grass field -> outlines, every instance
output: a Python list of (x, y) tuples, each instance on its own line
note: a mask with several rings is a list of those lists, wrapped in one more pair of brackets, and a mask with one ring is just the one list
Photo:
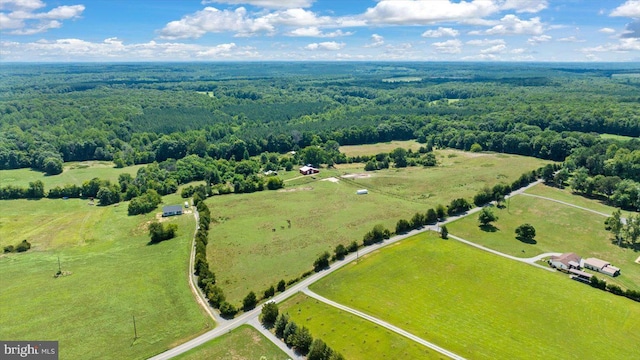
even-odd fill
[(388, 153), (399, 147), (416, 151), (422, 146), (426, 146), (413, 140), (409, 140), (407, 141), (392, 141), (384, 143), (380, 143), (363, 145), (357, 145), (341, 146), (338, 150), (348, 156), (352, 157), (366, 155), (375, 155), (379, 153)]
[[(11, 210), (5, 212), (0, 220), (2, 244), (17, 243), (26, 237), (34, 246), (27, 253), (0, 255), (0, 277), (2, 281), (0, 296), (0, 339), (17, 339), (59, 340), (61, 359), (99, 358), (145, 358), (165, 350), (215, 326), (202, 312), (195, 301), (188, 286), (187, 269), (195, 223), (189, 214), (167, 220), (178, 224), (178, 237), (149, 247), (146, 225), (156, 214), (128, 217), (126, 205), (103, 207), (88, 206), (86, 201), (77, 199), (63, 200), (42, 199), (37, 201), (20, 200), (2, 201), (2, 205)], [(54, 275), (58, 268), (58, 256), (63, 270), (72, 274), (55, 279)], [(135, 314), (139, 339), (134, 341), (132, 318)], [(166, 197), (165, 202), (172, 203), (179, 198)]]
[(640, 339), (640, 306), (628, 299), (612, 295), (568, 279), (565, 275), (555, 274), (485, 252), (451, 240), (442, 240), (432, 233), (425, 233), (411, 238), (366, 257), (357, 264), (351, 264), (312, 285), (311, 289), (333, 300), (360, 310), (387, 321), (469, 359), (497, 359), (554, 358), (559, 354), (568, 359), (630, 359), (636, 356)]
[(627, 141), (632, 139), (636, 139), (635, 137), (619, 135), (611, 134), (600, 134), (600, 137), (604, 139), (613, 139), (623, 141)]
[[(598, 200), (588, 198), (578, 195), (572, 194), (570, 188), (559, 189), (554, 187), (547, 186), (543, 184), (541, 184), (526, 190), (526, 193), (550, 198), (562, 201), (606, 214), (612, 214), (617, 208), (609, 206)], [(628, 212), (623, 212), (623, 216), (627, 216)]]
[(174, 358), (181, 360), (208, 360), (212, 359), (219, 360), (285, 360), (290, 358), (274, 344), (253, 328), (247, 325), (244, 325), (221, 337), (217, 338)]
[[(312, 268), (313, 261), (324, 251), (332, 251), (338, 243), (346, 245), (355, 240), (361, 242), (363, 235), (379, 222), (392, 230), (400, 218), (410, 219), (416, 211), (424, 212), (440, 203), (447, 204), (454, 198), (463, 196), (470, 198), (486, 184), (490, 186), (502, 181), (510, 183), (523, 173), (539, 167), (543, 162), (539, 160), (515, 156), (469, 154), (457, 151), (441, 151), (438, 155), (443, 158), (441, 167), (392, 169), (368, 173), (372, 178), (344, 180), (338, 182), (316, 181), (308, 177), (288, 182), (285, 189), (248, 194), (217, 196), (206, 200), (215, 221), (210, 232), (208, 255), (217, 277), (229, 300), (238, 304), (249, 291), (255, 291), (259, 294), (282, 279), (289, 280)], [(333, 170), (322, 170), (316, 178), (363, 172), (356, 164), (349, 164)], [(354, 193), (361, 188), (369, 188), (370, 194), (360, 197)], [(287, 220), (291, 220), (292, 228), (288, 227)]]
[(73, 184), (80, 185), (85, 181), (97, 178), (108, 180), (117, 183), (118, 177), (121, 173), (128, 173), (135, 177), (137, 170), (145, 165), (137, 165), (120, 168), (115, 168), (113, 162), (95, 161), (88, 161), (84, 162), (75, 162), (65, 163), (63, 173), (53, 176), (47, 176), (45, 173), (28, 169), (0, 170), (0, 186), (5, 186), (9, 185), (18, 186), (27, 186), (29, 182), (40, 180), (45, 184), (45, 191), (56, 186), (63, 186), (67, 184)]
[(339, 352), (347, 359), (353, 360), (384, 359), (435, 359), (448, 358), (426, 347), (377, 325), (365, 320), (327, 305), (317, 300), (299, 293), (278, 306), (281, 312), (288, 313), (293, 321), (300, 326), (306, 326), (315, 338), (320, 338), (335, 350)]
[[(481, 230), (478, 225), (477, 216), (470, 216), (448, 225), (449, 233), (505, 253), (521, 257), (530, 257), (547, 252), (574, 252), (583, 257), (596, 257), (609, 261), (614, 265), (621, 268), (621, 275), (615, 278), (615, 282), (633, 289), (640, 289), (640, 265), (633, 263), (639, 254), (630, 249), (623, 249), (611, 243), (611, 234), (604, 229), (605, 217), (583, 210), (543, 199), (519, 195), (510, 199), (508, 208), (493, 209), (499, 220), (494, 223), (495, 232)], [(527, 244), (515, 239), (515, 228), (524, 223), (530, 223), (536, 230), (536, 244)], [(613, 281), (607, 276), (607, 281)]]

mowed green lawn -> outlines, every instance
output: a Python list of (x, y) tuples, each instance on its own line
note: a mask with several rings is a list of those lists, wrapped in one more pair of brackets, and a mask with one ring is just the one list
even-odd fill
[[(561, 189), (541, 184), (526, 190), (526, 193), (545, 197), (561, 201), (596, 211), (606, 214), (611, 214), (618, 209), (610, 205), (609, 206), (598, 200), (588, 198), (578, 195), (572, 194), (569, 187)], [(623, 216), (628, 216), (628, 212), (623, 211)]]
[(560, 357), (570, 359), (631, 359), (637, 356), (640, 339), (640, 306), (631, 300), (603, 292), (569, 279), (564, 275), (552, 273), (482, 251), (452, 240), (442, 240), (432, 233), (424, 233), (365, 257), (357, 264), (351, 264), (312, 285), (310, 289), (333, 300), (375, 316), (469, 359), (536, 359)]
[[(547, 252), (574, 252), (585, 258), (594, 257), (609, 261), (615, 266), (621, 268), (621, 275), (614, 279), (601, 275), (609, 281), (614, 281), (627, 288), (640, 289), (640, 265), (634, 262), (640, 254), (630, 249), (621, 248), (611, 243), (611, 234), (603, 228), (605, 217), (580, 209), (543, 199), (521, 195), (510, 198), (508, 208), (492, 210), (500, 219), (493, 224), (497, 231), (483, 231), (478, 225), (477, 215), (467, 217), (448, 225), (449, 233), (505, 253), (520, 257), (530, 257)], [(515, 228), (524, 223), (530, 223), (536, 230), (536, 244), (527, 244), (515, 239)]]
[[(211, 197), (207, 201), (215, 222), (212, 226), (208, 251), (209, 260), (213, 267), (219, 283), (230, 301), (237, 304), (252, 290), (259, 294), (282, 279), (289, 280), (312, 268), (313, 261), (324, 251), (332, 251), (339, 244), (347, 245), (353, 241), (361, 242), (363, 235), (377, 224), (381, 224), (393, 230), (398, 219), (409, 219), (418, 211), (423, 213), (440, 203), (447, 204), (456, 197), (471, 197), (486, 184), (490, 186), (500, 182), (511, 183), (523, 173), (539, 167), (544, 162), (531, 158), (504, 155), (463, 153), (459, 151), (440, 151), (443, 165), (439, 167), (394, 169), (366, 173), (370, 178), (340, 180), (336, 182), (314, 180), (308, 177), (294, 181), (305, 181), (297, 185), (286, 184), (284, 189), (277, 191), (266, 191), (250, 194), (238, 194)], [(333, 170), (322, 170), (317, 178), (364, 173), (352, 164)], [(356, 195), (356, 190), (373, 184), (368, 195)], [(286, 221), (291, 220), (291, 229)]]
[(388, 153), (397, 148), (403, 148), (408, 150), (410, 149), (415, 152), (421, 147), (426, 145), (413, 140), (409, 140), (407, 141), (393, 141), (381, 143), (358, 145), (352, 145), (340, 146), (339, 151), (344, 154), (351, 157), (367, 155), (375, 155), (379, 153)]
[(240, 360), (285, 360), (290, 358), (274, 344), (253, 328), (247, 325), (243, 325), (227, 334), (215, 339), (174, 358), (181, 360)]
[(485, 186), (492, 186), (499, 183), (505, 183), (510, 184), (524, 173), (538, 168), (549, 162), (534, 158), (514, 155), (486, 153), (473, 153), (454, 150), (435, 150), (439, 166), (429, 168), (415, 167), (383, 170), (371, 172), (371, 177), (351, 179), (362, 188), (366, 188), (373, 192), (378, 192), (401, 198), (408, 201), (417, 202), (433, 207), (440, 203), (447, 205), (452, 199), (462, 197), (471, 200), (475, 194)]
[[(0, 281), (2, 285), (0, 293), (0, 339), (59, 340), (61, 359), (101, 358), (123, 359), (146, 358), (178, 344), (214, 326), (194, 300), (188, 285), (188, 263), (195, 223), (191, 214), (166, 220), (178, 224), (178, 237), (149, 247), (147, 225), (156, 214), (127, 217), (127, 205), (103, 207), (89, 206), (84, 199), (56, 200), (43, 199), (38, 201), (18, 200), (0, 202), (6, 210), (1, 218), (2, 244), (15, 244), (26, 238), (34, 245), (27, 253), (0, 255)], [(64, 270), (72, 274), (57, 279), (53, 277), (58, 269), (58, 256)], [(135, 315), (139, 339), (135, 341), (132, 319)], [(165, 202), (177, 201), (177, 198), (165, 198)]]
[(300, 292), (279, 305), (280, 312), (288, 313), (293, 321), (300, 326), (306, 326), (315, 338), (320, 338), (332, 348), (340, 353), (347, 359), (353, 360), (386, 359), (449, 359), (424, 346), (368, 321), (325, 304), (315, 299), (310, 298)]
[(113, 162), (97, 161), (88, 161), (84, 162), (72, 162), (64, 164), (64, 172), (58, 175), (48, 176), (42, 172), (26, 169), (0, 170), (0, 187), (10, 185), (27, 187), (29, 183), (40, 179), (44, 184), (46, 190), (56, 186), (63, 186), (67, 184), (72, 184), (81, 185), (85, 181), (90, 180), (96, 177), (102, 179), (117, 183), (118, 177), (121, 173), (128, 173), (135, 177), (139, 168), (146, 165), (135, 165), (122, 168), (115, 168)]

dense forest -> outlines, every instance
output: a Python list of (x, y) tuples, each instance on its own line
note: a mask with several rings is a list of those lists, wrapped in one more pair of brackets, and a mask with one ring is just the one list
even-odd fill
[[(230, 181), (240, 173), (246, 180), (236, 191), (262, 186), (254, 176), (264, 164), (288, 165), (274, 160), (240, 165), (235, 163), (257, 155), (304, 150), (291, 163), (306, 161), (327, 163), (351, 161), (336, 151), (338, 146), (394, 140), (418, 139), (428, 150), (434, 146), (513, 153), (566, 162), (568, 171), (579, 174), (576, 190), (589, 195), (596, 193), (617, 199), (625, 208), (640, 205), (640, 195), (613, 196), (620, 184), (637, 192), (640, 173), (640, 64), (506, 64), (450, 63), (223, 63), (203, 64), (6, 64), (0, 76), (0, 170), (30, 167), (53, 175), (61, 172), (65, 161), (112, 160), (120, 167), (159, 162), (147, 171), (158, 181), (135, 179), (120, 182), (120, 190), (130, 199), (150, 189), (166, 194), (186, 180), (209, 178)], [(206, 163), (208, 172), (191, 170), (198, 163)], [(410, 76), (412, 81), (392, 81)], [(172, 182), (157, 185), (170, 177)], [(430, 160), (417, 160), (425, 166)]]

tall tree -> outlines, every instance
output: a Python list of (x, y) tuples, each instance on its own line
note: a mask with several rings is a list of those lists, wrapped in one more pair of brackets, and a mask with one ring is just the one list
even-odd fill
[(498, 218), (490, 209), (485, 207), (481, 210), (479, 214), (478, 219), (481, 225), (482, 226), (486, 226), (490, 224), (490, 223), (498, 220)]

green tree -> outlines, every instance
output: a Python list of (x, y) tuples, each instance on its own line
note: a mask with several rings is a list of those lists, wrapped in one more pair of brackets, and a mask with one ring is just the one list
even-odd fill
[(223, 302), (225, 302), (226, 298), (222, 289), (214, 284), (210, 283), (211, 284), (207, 286), (207, 290), (206, 293), (210, 303), (214, 308), (219, 308)]
[(298, 327), (297, 325), (294, 321), (290, 320), (291, 321), (288, 321), (284, 329), (283, 333), (283, 337), (284, 341), (287, 346), (291, 347), (293, 346), (294, 336), (297, 331)]
[(285, 329), (289, 321), (289, 317), (288, 314), (286, 314), (280, 313), (277, 318), (274, 325), (274, 331), (275, 335), (279, 338), (283, 338)]
[(38, 180), (29, 183), (29, 186), (27, 192), (27, 197), (33, 199), (40, 199), (45, 197), (44, 184), (42, 181)]
[(313, 267), (314, 265), (314, 271), (318, 272), (329, 267), (329, 262), (330, 256), (329, 252), (326, 251), (320, 255), (314, 262)]
[(437, 205), (435, 212), (436, 211), (437, 218), (440, 220), (444, 220), (446, 217), (446, 208), (441, 204)]
[(629, 242), (634, 248), (640, 236), (640, 214), (639, 214), (629, 216), (626, 220), (626, 223), (623, 230), (624, 235)]
[(256, 307), (257, 302), (257, 298), (256, 294), (252, 291), (250, 291), (247, 296), (243, 299), (243, 310), (246, 312), (251, 310)]
[(534, 238), (536, 234), (535, 228), (531, 225), (527, 223), (521, 225), (515, 230), (516, 236), (516, 238), (521, 241), (527, 243), (532, 243), (535, 241)]
[(411, 223), (408, 221), (404, 219), (401, 219), (397, 221), (397, 222), (395, 230), (396, 234), (402, 234), (408, 232), (410, 229), (411, 231)]
[(260, 318), (261, 323), (267, 328), (272, 328), (277, 320), (279, 313), (278, 305), (274, 302), (268, 302), (263, 305), (261, 313)]
[(334, 251), (336, 259), (341, 260), (348, 254), (348, 252), (344, 245), (340, 244), (338, 245), (337, 245)]
[(427, 212), (425, 218), (425, 223), (428, 224), (433, 224), (437, 223), (438, 219), (438, 217), (435, 210), (433, 208), (429, 208)]
[(471, 145), (470, 150), (472, 152), (480, 152), (484, 149), (482, 147), (479, 143), (475, 143)]
[(309, 351), (309, 349), (313, 341), (313, 338), (310, 332), (307, 328), (303, 326), (303, 327), (297, 329), (297, 331), (295, 332), (292, 344), (300, 354), (306, 355)]
[(490, 224), (490, 223), (498, 220), (498, 218), (490, 209), (485, 207), (481, 210), (479, 214), (478, 219), (481, 225), (482, 226), (486, 226)]
[(284, 187), (284, 183), (282, 179), (278, 177), (274, 176), (271, 176), (267, 181), (267, 189), (272, 190), (276, 190)]
[(286, 288), (286, 283), (284, 279), (283, 279), (279, 281), (277, 285), (277, 291), (280, 292), (284, 292)]
[(161, 223), (157, 222), (152, 222), (148, 225), (149, 235), (152, 243), (156, 243), (162, 241), (164, 233), (163, 225)]
[(275, 289), (273, 285), (272, 284), (269, 288), (264, 291), (264, 295), (263, 298), (266, 299), (271, 297), (274, 296), (275, 292)]
[(441, 228), (440, 233), (441, 238), (444, 239), (448, 239), (448, 230), (446, 226), (444, 224)]
[(611, 214), (613, 215), (605, 220), (606, 229), (610, 231), (614, 235), (619, 247), (623, 239), (621, 235), (624, 225), (622, 221), (621, 215), (621, 211), (618, 209)]
[(43, 167), (47, 175), (55, 175), (59, 174), (63, 172), (63, 164), (62, 160), (58, 158), (51, 157), (44, 160)]
[(320, 339), (315, 338), (313, 341), (309, 349), (307, 356), (307, 360), (329, 360), (332, 352), (332, 349), (328, 346)]
[(228, 319), (232, 318), (236, 315), (238, 310), (237, 311), (236, 307), (229, 303), (225, 301), (223, 302), (222, 302), (219, 309), (220, 311), (221, 316)]
[(394, 162), (394, 166), (398, 168), (406, 167), (407, 165), (407, 155), (408, 153), (406, 149), (400, 148), (396, 148), (389, 154), (391, 158), (392, 158)]

